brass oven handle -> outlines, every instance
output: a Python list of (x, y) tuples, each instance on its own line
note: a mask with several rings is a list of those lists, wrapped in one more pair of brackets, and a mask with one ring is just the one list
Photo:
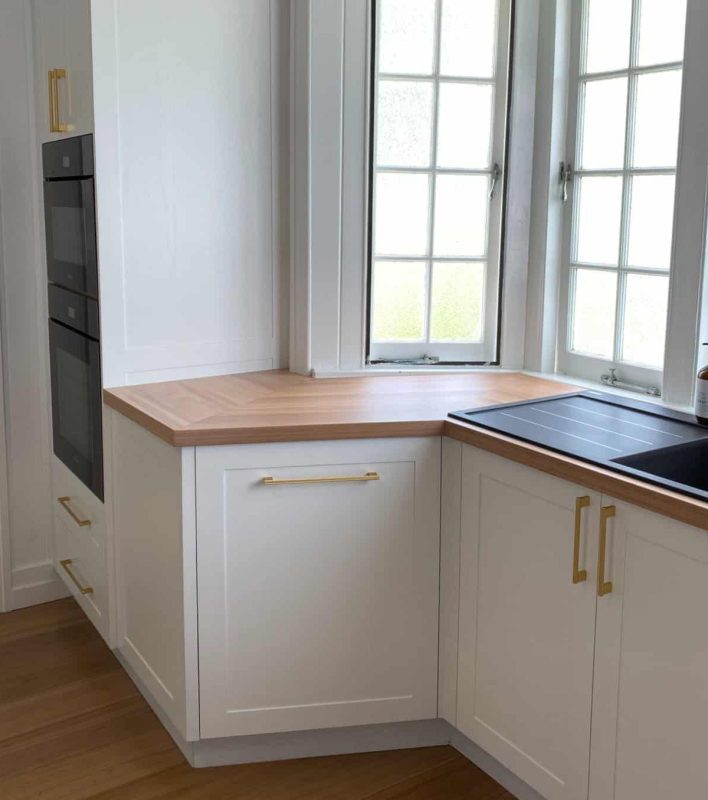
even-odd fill
[(61, 68), (53, 69), (48, 71), (49, 95), (49, 114), (50, 132), (66, 132), (70, 130), (70, 125), (60, 122), (59, 96), (58, 83), (59, 79), (66, 79), (67, 74), (65, 69)]
[(607, 520), (616, 516), (616, 506), (607, 506), (600, 509), (600, 529), (599, 544), (598, 567), (598, 576), (597, 593), (600, 598), (612, 592), (613, 588), (612, 581), (605, 581), (605, 569), (607, 542)]
[(590, 506), (590, 497), (586, 495), (576, 498), (574, 532), (573, 559), (573, 565), (572, 580), (573, 584), (578, 584), (587, 580), (587, 571), (579, 569), (581, 532), (582, 520), (582, 509), (586, 508)]
[(88, 595), (93, 593), (93, 587), (83, 587), (76, 576), (70, 568), (73, 563), (71, 559), (65, 559), (60, 561), (60, 564), (82, 595)]
[(320, 477), (284, 479), (283, 478), (265, 477), (262, 480), (263, 485), (269, 486), (280, 485), (307, 484), (327, 483), (356, 482), (375, 481), (380, 480), (380, 475), (376, 472), (368, 472), (362, 476), (326, 476)]
[(60, 504), (67, 512), (79, 527), (91, 527), (91, 519), (83, 519), (76, 514), (72, 509), (70, 503), (71, 498), (67, 496), (56, 498)]

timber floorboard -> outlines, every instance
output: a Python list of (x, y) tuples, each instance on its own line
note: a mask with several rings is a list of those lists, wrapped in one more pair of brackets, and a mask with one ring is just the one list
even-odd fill
[(185, 800), (382, 800), (513, 800), (512, 795), (450, 747), (439, 747), (305, 759), (195, 770), (190, 767), (94, 628), (71, 599), (0, 615), (0, 799), (7, 800), (154, 800), (161, 797)]

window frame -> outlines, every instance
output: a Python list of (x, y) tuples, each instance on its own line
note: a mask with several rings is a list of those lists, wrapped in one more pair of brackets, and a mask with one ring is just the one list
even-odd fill
[[(488, 80), (440, 75), (441, 23), (443, 0), (436, 0), (435, 24), (434, 69), (432, 75), (378, 75), (378, 60), (380, 27), (377, 23), (378, 0), (370, 0), (370, 42), (368, 83), (367, 199), (365, 330), (365, 365), (373, 367), (419, 359), (424, 355), (438, 359), (434, 366), (499, 366), (502, 329), (505, 240), (512, 111), (515, 0), (497, 0), (495, 63), (494, 76)], [(427, 340), (412, 342), (375, 342), (372, 337), (374, 265), (375, 261), (409, 261), (426, 264), (427, 286), (426, 332), (429, 332), (433, 262), (486, 263), (482, 331), (482, 342), (438, 342)], [(431, 161), (430, 167), (377, 167), (375, 160), (377, 125), (376, 105), (378, 81), (389, 79), (430, 81), (433, 86), (433, 107)], [(488, 209), (488, 237), (486, 258), (434, 257), (433, 248), (436, 180), (439, 175), (487, 175), (490, 187), (495, 164), (501, 169)], [(492, 138), (489, 169), (460, 169), (437, 167), (436, 156), (440, 85), (459, 83), (493, 84)], [(374, 256), (375, 184), (378, 172), (429, 175), (428, 246), (426, 255), (419, 257)]]
[[(649, 389), (656, 387), (664, 396), (665, 368), (673, 347), (671, 331), (671, 297), (674, 283), (677, 279), (676, 260), (678, 227), (677, 223), (680, 194), (679, 178), (682, 158), (682, 146), (686, 97), (686, 59), (688, 36), (684, 39), (684, 55), (682, 61), (637, 67), (635, 60), (638, 44), (639, 17), (641, 10), (641, 0), (631, 0), (630, 65), (625, 69), (588, 74), (582, 73), (589, 4), (588, 0), (581, 0), (575, 4), (571, 18), (570, 67), (566, 128), (567, 160), (573, 167), (572, 180), (568, 188), (568, 201), (564, 204), (556, 354), (558, 372), (599, 383), (602, 375), (614, 367), (622, 381)], [(573, 238), (577, 231), (579, 178), (586, 175), (615, 175), (623, 179), (620, 230), (620, 246), (628, 234), (631, 175), (673, 175), (675, 179), (670, 263), (667, 269), (637, 268), (625, 265), (621, 256), (616, 267), (588, 264), (588, 269), (603, 270), (617, 275), (617, 286), (613, 357), (608, 359), (571, 350), (571, 309), (573, 301), (573, 276), (586, 265), (572, 260)], [(635, 168), (628, 163), (634, 124), (637, 76), (678, 69), (682, 70), (679, 131), (676, 164), (673, 168)], [(581, 83), (624, 75), (628, 77), (623, 164), (619, 169), (577, 169), (582, 128)], [(624, 282), (628, 274), (668, 276), (667, 318), (663, 365), (660, 369), (621, 360), (622, 325), (624, 314)]]

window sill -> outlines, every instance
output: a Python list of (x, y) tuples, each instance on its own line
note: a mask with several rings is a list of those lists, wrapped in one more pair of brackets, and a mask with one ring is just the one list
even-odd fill
[(549, 373), (521, 370), (525, 374), (550, 380), (562, 380), (577, 386), (619, 396), (654, 404), (660, 407), (679, 411), (690, 414), (694, 413), (693, 406), (668, 403), (662, 398), (639, 392), (635, 392), (607, 385), (599, 381), (592, 381), (561, 373)]
[(416, 375), (466, 374), (473, 373), (515, 373), (523, 370), (503, 368), (499, 366), (479, 366), (459, 367), (426, 365), (417, 367), (408, 365), (399, 367), (386, 365), (363, 367), (357, 370), (328, 371), (324, 370), (312, 370), (311, 377), (316, 379), (362, 377), (370, 377), (374, 375), (386, 375), (390, 376), (403, 375), (407, 376)]

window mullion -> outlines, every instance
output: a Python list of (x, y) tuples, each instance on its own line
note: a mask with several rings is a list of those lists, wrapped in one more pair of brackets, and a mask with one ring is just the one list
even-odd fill
[(430, 194), (428, 228), (428, 248), (425, 332), (425, 342), (430, 343), (432, 304), (433, 259), (434, 247), (434, 233), (436, 198), (437, 157), (440, 73), (442, 17), (442, 0), (436, 0), (435, 19), (434, 63), (433, 68), (433, 103), (431, 145), (431, 166), (429, 190)]
[(629, 64), (627, 91), (622, 199), (620, 227), (620, 249), (618, 261), (618, 274), (615, 319), (614, 358), (615, 364), (622, 360), (626, 290), (626, 272), (628, 264), (629, 232), (631, 208), (632, 182), (631, 171), (633, 156), (637, 76), (632, 70), (637, 60), (640, 5), (641, 0), (632, 0)]

